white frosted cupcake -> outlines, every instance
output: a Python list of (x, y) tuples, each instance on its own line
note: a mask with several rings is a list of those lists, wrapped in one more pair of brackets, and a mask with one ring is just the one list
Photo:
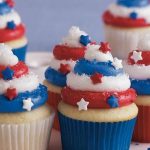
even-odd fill
[(130, 81), (128, 75), (125, 74), (122, 67), (122, 61), (116, 58), (113, 58), (109, 51), (110, 49), (107, 43), (101, 43), (101, 45), (88, 45), (85, 53), (85, 57), (77, 62), (73, 71), (67, 75), (67, 86), (62, 89), (62, 100), (58, 107), (60, 124), (62, 141), (62, 145), (64, 150), (118, 150), (128, 150), (130, 145), (131, 139), (138, 110), (136, 106), (133, 102), (135, 99), (136, 95), (134, 90), (130, 88)]
[(11, 48), (3, 44), (0, 44), (0, 149), (3, 150), (42, 150), (46, 150), (48, 146), (49, 141), (50, 133), (52, 126), (54, 114), (53, 110), (45, 104), (48, 98), (47, 88), (39, 83), (37, 76), (30, 72), (28, 68), (23, 62), (19, 61), (17, 57), (12, 53)]
[(144, 36), (145, 34), (149, 34), (150, 36), (150, 18), (149, 13), (150, 15), (150, 5), (149, 0), (117, 0), (117, 2), (110, 5), (103, 15), (104, 26), (105, 36), (106, 39), (110, 44), (112, 48), (112, 53), (116, 56), (123, 59), (127, 57), (129, 52), (130, 52), (135, 49), (137, 49), (137, 47), (140, 37)]
[[(61, 43), (56, 45), (53, 50), (53, 56), (50, 62), (50, 64), (48, 68), (46, 69), (45, 73), (45, 77), (44, 86), (45, 84), (48, 88), (49, 99), (48, 100), (48, 104), (54, 108), (57, 112), (57, 109), (58, 105), (61, 100), (61, 92), (62, 88), (66, 86), (66, 77), (69, 72), (73, 70), (76, 63), (79, 59), (83, 58), (85, 53), (87, 44), (91, 43), (89, 35), (83, 31), (78, 27), (74, 26), (72, 26), (69, 30), (69, 31), (68, 35), (64, 37)], [(56, 114), (54, 122), (54, 128), (58, 130), (59, 130), (59, 124), (58, 119)]]

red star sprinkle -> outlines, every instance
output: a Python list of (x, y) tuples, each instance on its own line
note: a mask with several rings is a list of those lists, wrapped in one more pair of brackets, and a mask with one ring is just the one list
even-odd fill
[(111, 51), (111, 49), (108, 42), (101, 42), (101, 47), (98, 49), (104, 53), (106, 53), (110, 51)]
[(96, 73), (89, 78), (92, 80), (93, 84), (95, 84), (102, 83), (102, 79), (103, 75), (98, 73)]
[(13, 7), (15, 3), (14, 2), (13, 0), (6, 0), (6, 3), (11, 7)]
[(8, 88), (5, 95), (9, 100), (12, 100), (17, 97), (17, 93), (16, 88)]
[(70, 72), (71, 70), (71, 69), (70, 65), (66, 64), (60, 64), (60, 66), (59, 71), (64, 74), (66, 74)]

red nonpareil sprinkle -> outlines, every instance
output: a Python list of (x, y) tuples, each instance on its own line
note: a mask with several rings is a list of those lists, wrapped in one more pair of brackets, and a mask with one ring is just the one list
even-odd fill
[(70, 65), (66, 64), (60, 64), (60, 66), (59, 71), (64, 74), (66, 74), (70, 72), (71, 70), (71, 69)]
[(8, 88), (5, 94), (6, 97), (10, 100), (12, 100), (17, 97), (18, 93), (17, 95), (17, 91), (16, 88)]
[(96, 73), (89, 78), (92, 80), (93, 84), (95, 84), (102, 83), (102, 79), (103, 75), (98, 73)]

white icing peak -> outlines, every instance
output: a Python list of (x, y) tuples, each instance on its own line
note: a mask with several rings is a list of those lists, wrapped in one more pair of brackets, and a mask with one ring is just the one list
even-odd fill
[(146, 34), (148, 35), (146, 35), (140, 39), (138, 46), (138, 49), (141, 50), (150, 50), (150, 35)]
[(98, 49), (100, 49), (100, 45), (94, 44), (88, 44), (87, 49), (85, 53), (85, 59), (92, 61), (92, 60), (96, 60), (100, 62), (106, 62), (110, 61), (113, 62), (113, 58), (110, 52), (104, 53), (103, 52)]
[(83, 31), (81, 31), (79, 27), (73, 26), (72, 26), (69, 31), (69, 34), (65, 37), (63, 38), (62, 43), (62, 44), (67, 45), (71, 47), (81, 47), (82, 46), (80, 42), (80, 36), (82, 35), (86, 35), (88, 34)]
[(126, 17), (124, 18), (129, 18), (129, 17), (132, 12), (136, 12), (138, 16), (138, 18), (143, 18), (147, 21), (146, 22), (150, 23), (150, 15), (149, 17), (150, 11), (150, 5), (149, 5), (145, 7), (127, 7), (120, 5), (119, 5), (115, 3), (114, 3), (110, 5), (108, 9), (111, 13), (112, 14), (115, 16)]
[(17, 64), (18, 63), (18, 59), (17, 56), (14, 55), (11, 48), (8, 46), (4, 44), (0, 44), (0, 65), (8, 66), (12, 66)]

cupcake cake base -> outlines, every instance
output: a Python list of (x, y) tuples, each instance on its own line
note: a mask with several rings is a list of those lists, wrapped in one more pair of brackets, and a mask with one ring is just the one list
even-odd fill
[[(108, 113), (113, 114), (112, 112), (114, 111), (114, 115), (106, 115), (106, 110), (93, 110), (86, 112), (79, 112), (77, 108), (66, 104), (62, 101), (59, 105), (59, 117), (61, 130), (62, 146), (64, 150), (77, 150), (75, 149), (82, 150), (92, 150), (90, 149), (97, 150), (129, 150), (130, 143), (132, 136), (134, 126), (136, 121), (137, 109), (135, 105), (136, 104), (133, 104), (117, 110), (117, 111), (112, 109), (112, 110)], [(119, 113), (120, 110), (120, 117), (123, 117), (122, 114), (124, 113), (124, 117), (122, 120), (118, 116), (118, 119), (116, 116), (116, 121), (111, 121), (114, 120), (114, 116)], [(128, 109), (129, 109), (128, 113), (125, 113)], [(131, 118), (131, 114), (133, 115)], [(71, 114), (69, 113), (72, 112)]]
[[(44, 105), (38, 109), (34, 110), (31, 112), (13, 114), (0, 114), (0, 149), (3, 150), (17, 150), (15, 149), (22, 150), (47, 150), (47, 146), (49, 142), (50, 136), (50, 130), (52, 127), (54, 115), (54, 112), (50, 110), (48, 106)], [(10, 123), (11, 121), (11, 125)]]
[(138, 115), (136, 124), (133, 136), (133, 141), (137, 142), (146, 143), (150, 143), (150, 117), (149, 119), (150, 113), (150, 96), (138, 96), (136, 103), (138, 107), (139, 110), (139, 114)]
[[(104, 29), (106, 41), (108, 41), (109, 42), (111, 47), (112, 47), (112, 54), (117, 57), (119, 58), (126, 59), (128, 55), (128, 53), (137, 48), (140, 38), (146, 35), (150, 35), (150, 27), (145, 27), (133, 28), (129, 28), (117, 27), (109, 25), (104, 25)], [(115, 38), (114, 36), (115, 34)]]

